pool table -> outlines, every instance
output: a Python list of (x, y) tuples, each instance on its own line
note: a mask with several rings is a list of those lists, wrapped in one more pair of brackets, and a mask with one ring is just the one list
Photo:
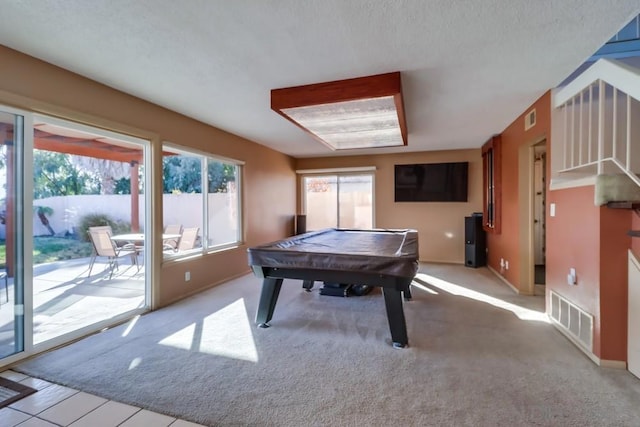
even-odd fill
[(403, 308), (403, 294), (406, 299), (410, 299), (410, 285), (418, 269), (418, 235), (416, 230), (380, 229), (365, 230), (331, 228), (299, 235), (263, 245), (248, 248), (248, 261), (255, 275), (263, 279), (261, 294), (255, 322), (261, 327), (268, 327), (273, 315), (283, 279), (298, 279), (308, 283), (315, 281), (376, 286), (381, 287), (383, 293), (392, 342), (395, 348), (404, 348), (408, 343), (406, 324)]

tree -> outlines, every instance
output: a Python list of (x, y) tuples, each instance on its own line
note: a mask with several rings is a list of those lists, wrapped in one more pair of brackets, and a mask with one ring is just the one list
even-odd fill
[(235, 166), (228, 164), (212, 161), (208, 161), (208, 187), (210, 193), (226, 193), (228, 190), (228, 184), (235, 181)]
[(34, 206), (37, 215), (42, 224), (46, 227), (49, 232), (51, 236), (55, 236), (55, 232), (51, 226), (47, 216), (53, 215), (53, 209), (49, 207), (45, 206)]
[(87, 194), (130, 194), (130, 181), (129, 176), (131, 168), (130, 163), (41, 150), (34, 150), (34, 195), (36, 199), (55, 196)]
[(172, 193), (176, 192), (183, 193), (199, 193), (202, 191), (201, 186), (201, 160), (199, 157), (177, 156), (164, 157), (163, 164), (163, 193)]
[(121, 178), (117, 180), (116, 180), (114, 188), (114, 194), (131, 194), (131, 179), (129, 178)]
[(68, 154), (39, 150), (34, 150), (34, 198), (38, 199), (55, 196), (60, 196), (95, 193), (99, 187), (96, 179), (86, 172), (75, 166), (72, 161), (72, 156)]
[(131, 166), (128, 162), (124, 162), (85, 156), (72, 156), (73, 162), (82, 169), (91, 172), (93, 176), (99, 183), (99, 194), (117, 194), (116, 189), (119, 180), (130, 176), (131, 170)]
[[(174, 156), (168, 156), (163, 159), (163, 191), (165, 194), (174, 193), (202, 193), (202, 177), (201, 173), (202, 163), (202, 158), (195, 156), (185, 156), (178, 155)], [(235, 181), (235, 166), (219, 162), (209, 159), (207, 162), (207, 172), (208, 188), (210, 193), (227, 192), (227, 187), (229, 183)]]

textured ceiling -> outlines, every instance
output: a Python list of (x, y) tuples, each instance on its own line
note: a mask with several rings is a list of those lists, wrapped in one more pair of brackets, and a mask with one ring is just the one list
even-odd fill
[(500, 132), (549, 88), (555, 87), (640, 11), (638, 0), (475, 0), (236, 0), (1, 0), (0, 43), (7, 46), (209, 124), (296, 157), (336, 154), (270, 109), (270, 89), (401, 71), (409, 137), (407, 147), (338, 153), (351, 154), (477, 148), (493, 134)]

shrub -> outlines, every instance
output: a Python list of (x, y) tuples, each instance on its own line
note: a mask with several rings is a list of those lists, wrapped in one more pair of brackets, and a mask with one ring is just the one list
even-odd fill
[(100, 226), (110, 226), (114, 234), (128, 233), (131, 229), (130, 222), (114, 220), (106, 214), (87, 214), (80, 219), (77, 231), (79, 240), (89, 242), (89, 236), (88, 231), (89, 227)]

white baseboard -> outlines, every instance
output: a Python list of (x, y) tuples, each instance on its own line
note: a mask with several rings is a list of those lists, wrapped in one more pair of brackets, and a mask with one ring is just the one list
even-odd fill
[(580, 350), (593, 362), (598, 366), (605, 368), (620, 369), (625, 370), (627, 369), (627, 365), (625, 361), (613, 360), (602, 359), (598, 357), (582, 345), (553, 319), (549, 317), (552, 325), (576, 346)]
[[(598, 366), (605, 368), (620, 369), (625, 370), (627, 369), (627, 365), (626, 361), (601, 359), (588, 350), (569, 334), (549, 316), (550, 322), (553, 326), (567, 338), (591, 360)], [(498, 278), (510, 287), (516, 294), (521, 294), (521, 292), (505, 278), (490, 266), (486, 267)]]
[(520, 294), (521, 293), (518, 288), (513, 285), (500, 274), (495, 270), (491, 267), (487, 265), (487, 268), (498, 278), (510, 287), (516, 294)]
[(601, 367), (601, 359), (596, 356), (589, 350), (572, 336), (567, 330), (565, 330), (563, 326), (558, 323), (550, 316), (548, 316), (551, 324), (580, 350), (590, 359), (597, 365)]
[(609, 368), (625, 370), (627, 369), (627, 364), (625, 361), (613, 360), (606, 360), (600, 359), (599, 367), (600, 366), (605, 368)]

